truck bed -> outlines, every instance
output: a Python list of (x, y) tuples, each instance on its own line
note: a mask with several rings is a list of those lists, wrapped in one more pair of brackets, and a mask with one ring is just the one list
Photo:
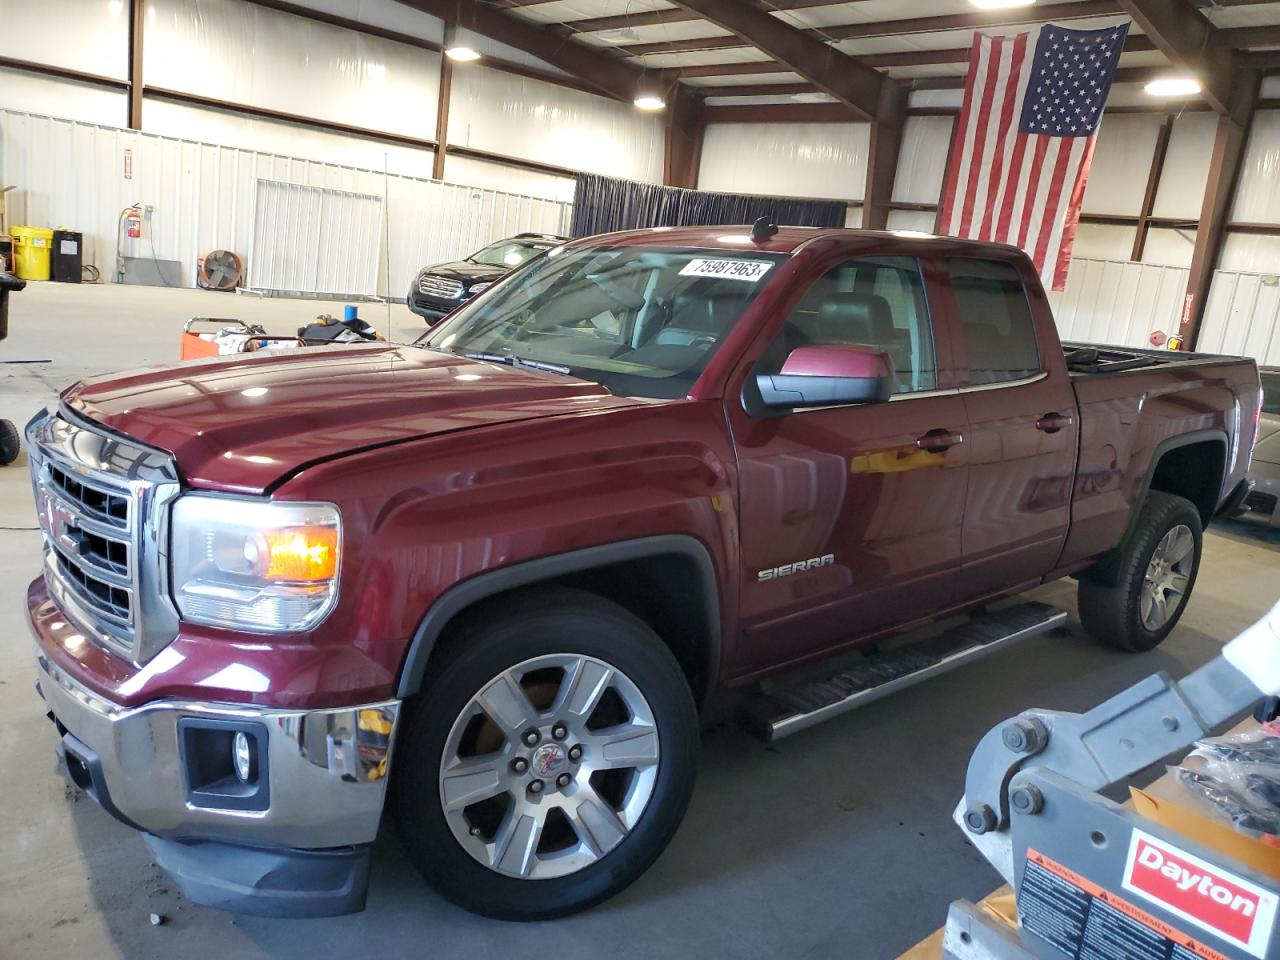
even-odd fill
[(1241, 358), (1205, 353), (1184, 352), (1159, 349), (1144, 349), (1107, 345), (1064, 341), (1062, 347), (1069, 371), (1073, 375), (1111, 374), (1136, 370), (1170, 367), (1205, 361), (1233, 361)]
[(1259, 396), (1256, 365), (1251, 358), (1079, 343), (1064, 343), (1063, 348), (1078, 406), (1080, 427), (1077, 481), (1073, 492), (1072, 525), (1063, 557), (1064, 565), (1102, 554), (1119, 543), (1165, 452), (1186, 446), (1161, 487), (1183, 495), (1199, 506), (1206, 524), (1244, 479)]

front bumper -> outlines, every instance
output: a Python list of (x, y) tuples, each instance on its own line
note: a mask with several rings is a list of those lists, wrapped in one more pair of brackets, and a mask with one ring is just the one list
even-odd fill
[(449, 315), (467, 302), (469, 298), (449, 301), (441, 300), (423, 295), (413, 289), (408, 294), (406, 304), (412, 312), (422, 317), (429, 325), (433, 325)]
[[(158, 862), (172, 873), (192, 900), (231, 909), (275, 915), (329, 915), (363, 908), (369, 847), (377, 834), (386, 794), (399, 700), (336, 709), (289, 710), (189, 701), (160, 701), (126, 709), (79, 684), (37, 647), (38, 686), (61, 736), (60, 750), (72, 779), (118, 819), (145, 832)], [(253, 810), (231, 798), (224, 803), (194, 789), (191, 780), (200, 764), (182, 730), (189, 725), (257, 731), (265, 802)]]

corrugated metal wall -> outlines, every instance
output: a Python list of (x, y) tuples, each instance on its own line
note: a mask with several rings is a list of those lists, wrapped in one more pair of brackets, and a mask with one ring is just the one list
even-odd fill
[[(490, 241), (524, 231), (565, 233), (570, 219), (569, 203), (387, 174), (379, 171), (152, 135), (110, 127), (0, 110), (0, 181), (20, 185), (9, 195), (9, 224), (70, 227), (85, 233), (85, 262), (97, 264), (106, 280), (114, 272), (117, 229), (121, 211), (134, 202), (154, 205), (155, 213), (144, 256), (154, 239), (156, 257), (183, 263), (183, 285), (194, 285), (196, 258), (212, 249), (227, 248), (246, 257), (253, 249), (254, 207), (258, 180), (267, 180), (385, 198), (386, 261), (378, 263), (378, 293), (387, 294), (385, 276), (390, 269), (390, 296), (403, 297), (414, 272), (423, 265), (462, 257)], [(338, 247), (331, 256), (356, 256), (354, 249)], [(338, 242), (362, 243), (351, 234)], [(252, 275), (255, 265), (247, 258), (246, 269)]]
[[(1158, 331), (1168, 335), (1178, 330), (1189, 271), (1185, 268), (1111, 260), (1076, 258), (1072, 264), (1065, 291), (1049, 296), (1061, 339), (1150, 348), (1152, 334)], [(1280, 275), (1220, 270), (1214, 275), (1197, 348), (1204, 352), (1254, 357), (1259, 364), (1280, 365)]]
[(1280, 275), (1218, 270), (1214, 277), (1203, 320), (1198, 348), (1203, 351), (1252, 356), (1261, 364), (1280, 365)]
[(1072, 262), (1065, 290), (1049, 296), (1061, 339), (1125, 346), (1152, 347), (1151, 334), (1158, 331), (1166, 335), (1176, 332), (1189, 272), (1186, 268), (1122, 261), (1075, 258)]
[[(383, 197), (265, 180), (257, 181), (254, 240), (251, 252), (247, 286), (264, 292), (322, 294), (334, 296), (375, 296), (378, 289), (378, 268), (381, 261), (384, 217)], [(334, 255), (337, 250), (348, 251), (349, 255)]]

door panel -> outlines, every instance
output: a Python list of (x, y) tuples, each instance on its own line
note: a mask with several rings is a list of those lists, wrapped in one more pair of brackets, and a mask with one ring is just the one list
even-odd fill
[(1059, 346), (1038, 335), (1023, 276), (1013, 264), (996, 260), (953, 258), (946, 260), (956, 336), (956, 360), (965, 382), (961, 390), (970, 427), (970, 483), (966, 500), (963, 545), (964, 586), (969, 597), (976, 597), (1036, 580), (1055, 568), (1068, 531), (1078, 440), (1078, 419), (1074, 392), (1061, 364), (1045, 363), (1045, 350)]
[[(974, 597), (1037, 578), (1055, 568), (1070, 524), (1070, 501), (1076, 461), (1078, 424), (1074, 415), (1074, 395), (1068, 382), (1057, 382), (1047, 377), (1033, 383), (963, 393), (969, 423), (971, 468), (963, 541), (965, 582)], [(1037, 428), (1037, 422), (1055, 411), (1072, 421), (1051, 432)]]
[[(955, 601), (968, 470), (964, 443), (936, 453), (920, 449), (916, 441), (932, 430), (947, 429), (963, 437), (967, 427), (963, 401), (953, 394), (907, 398), (883, 404), (796, 412), (764, 420), (734, 418), (735, 440), (739, 454), (743, 582), (741, 608), (742, 639), (740, 673), (811, 654), (895, 623), (916, 619)], [(804, 569), (786, 569), (799, 562)]]
[(967, 489), (967, 422), (963, 401), (952, 388), (950, 344), (936, 335), (929, 313), (925, 276), (916, 260), (903, 257), (838, 257), (833, 254), (814, 268), (809, 286), (790, 310), (784, 323), (746, 370), (731, 397), (750, 387), (755, 373), (775, 373), (793, 348), (828, 344), (867, 344), (886, 354), (893, 374), (892, 401), (791, 411), (747, 410), (742, 402), (729, 401), (726, 409), (739, 458), (742, 576), (740, 615), (742, 638), (729, 672), (740, 676), (827, 651), (888, 626), (926, 615), (953, 602), (961, 559), (963, 512)]

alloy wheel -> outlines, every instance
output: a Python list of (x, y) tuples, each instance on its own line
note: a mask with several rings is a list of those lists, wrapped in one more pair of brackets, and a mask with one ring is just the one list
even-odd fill
[(594, 657), (572, 654), (550, 654), (525, 661), (491, 679), (468, 702), (454, 722), (445, 741), (439, 776), (439, 796), (449, 828), (461, 846), (477, 861), (500, 874), (521, 879), (548, 879), (576, 873), (610, 853), (635, 827), (654, 794), (659, 758), (659, 737), (650, 706), (636, 684), (614, 666)]
[(1164, 627), (1177, 612), (1185, 601), (1194, 559), (1194, 537), (1190, 528), (1184, 524), (1179, 524), (1168, 530), (1157, 545), (1146, 570), (1139, 602), (1141, 620), (1147, 630), (1154, 632)]

